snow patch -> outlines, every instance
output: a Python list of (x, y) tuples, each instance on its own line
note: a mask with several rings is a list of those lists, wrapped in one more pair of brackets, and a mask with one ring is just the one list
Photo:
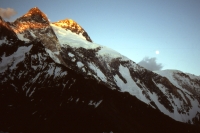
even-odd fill
[(120, 63), (119, 70), (120, 74), (126, 79), (127, 83), (125, 83), (120, 79), (118, 75), (115, 75), (114, 78), (117, 85), (121, 90), (123, 92), (128, 92), (132, 95), (135, 96), (142, 101), (148, 104), (149, 103), (149, 99), (148, 101), (147, 98), (142, 94), (142, 90), (138, 87), (132, 78), (130, 74), (130, 72), (128, 68), (123, 66)]
[(107, 78), (106, 77), (102, 72), (96, 65), (92, 63), (88, 63), (88, 64), (91, 70), (92, 69), (102, 81), (107, 82)]
[(70, 61), (75, 62), (77, 60), (74, 58)]
[(30, 40), (26, 38), (24, 38), (24, 34), (17, 33), (16, 36), (17, 34), (18, 39), (22, 41), (29, 42)]
[(30, 32), (31, 36), (34, 38), (36, 38), (35, 34), (31, 31)]
[(103, 100), (101, 100), (95, 104), (95, 108), (96, 108), (101, 104)]
[(54, 74), (54, 70), (55, 68), (51, 65), (49, 65), (48, 73), (49, 75), (53, 75)]
[(31, 45), (27, 47), (25, 46), (19, 47), (17, 51), (12, 54), (12, 55), (5, 57), (5, 53), (2, 57), (1, 56), (2, 60), (0, 64), (0, 73), (4, 72), (8, 67), (11, 69), (17, 68), (16, 67), (16, 65), (22, 61), (23, 61), (25, 57), (25, 53), (29, 52), (33, 45)]
[(3, 43), (7, 43), (8, 42), (6, 38), (5, 39), (5, 36), (3, 40), (0, 40), (0, 47)]
[(80, 68), (84, 66), (84, 64), (82, 62), (78, 61), (77, 64), (78, 67)]
[(88, 105), (96, 106), (94, 107), (96, 108), (101, 104), (103, 100), (97, 101), (99, 102), (95, 102), (91, 100), (90, 101)]
[(184, 94), (179, 90), (177, 90), (178, 92), (184, 100), (187, 104), (187, 99), (186, 101)]
[(69, 52), (68, 54), (70, 57), (74, 57), (74, 54), (73, 54)]
[(36, 111), (31, 114), (33, 115), (38, 112)]
[(76, 101), (76, 104), (79, 100), (79, 97)]
[(58, 54), (56, 52), (52, 52), (52, 51), (46, 48), (45, 49), (45, 50), (49, 55), (56, 63), (60, 64), (60, 60), (58, 58), (55, 54)]
[(36, 88), (32, 89), (34, 90), (29, 94), (29, 97), (31, 97), (33, 93), (34, 93)]
[(86, 72), (85, 68), (82, 68), (82, 71), (85, 72)]

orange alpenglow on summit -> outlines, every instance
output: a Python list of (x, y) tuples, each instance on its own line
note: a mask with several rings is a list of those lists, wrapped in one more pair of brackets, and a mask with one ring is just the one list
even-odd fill
[(35, 8), (30, 9), (26, 14), (19, 18), (13, 23), (12, 22), (12, 27), (16, 33), (20, 33), (28, 29), (35, 29), (46, 28), (44, 27), (49, 26), (49, 22), (47, 16), (36, 7), (33, 7)]

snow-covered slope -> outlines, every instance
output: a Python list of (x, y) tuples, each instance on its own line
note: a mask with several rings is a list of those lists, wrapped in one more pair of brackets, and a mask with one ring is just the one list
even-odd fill
[(200, 96), (200, 77), (198, 76), (193, 75), (188, 73), (184, 73), (178, 70), (164, 70), (160, 71), (153, 71), (156, 73), (167, 78), (174, 85), (179, 88), (180, 88), (186, 93), (195, 95)]
[(189, 114), (191, 114), (190, 119), (194, 118), (195, 116), (195, 114), (199, 114), (200, 112), (200, 104), (199, 106), (200, 100), (200, 78), (199, 76), (191, 75), (193, 74), (184, 73), (178, 70), (162, 70), (160, 71), (153, 71), (156, 73), (162, 76), (167, 78), (173, 85), (180, 89), (178, 92), (179, 93), (180, 93), (186, 102), (190, 102), (191, 106), (192, 105), (190, 109), (189, 107)]
[[(91, 75), (99, 81), (107, 85), (113, 89), (118, 89), (122, 92), (128, 92), (142, 101), (146, 103), (151, 105), (152, 107), (157, 108), (164, 113), (178, 121), (189, 122), (193, 123), (193, 118), (198, 117), (198, 112), (200, 112), (199, 101), (193, 97), (190, 93), (186, 93), (186, 91), (182, 88), (173, 84), (173, 80), (171, 85), (171, 83), (162, 77), (151, 72), (139, 66), (135, 63), (117, 52), (111, 49), (104, 46), (89, 42), (84, 39), (80, 36), (68, 30), (65, 30), (51, 23), (51, 25), (61, 45), (61, 55), (63, 59), (66, 63), (68, 67), (77, 71), (78, 71), (84, 75)], [(150, 76), (143, 79), (139, 76), (143, 73)], [(146, 80), (150, 80), (150, 83), (146, 83), (145, 79)], [(162, 78), (165, 82), (162, 82)], [(184, 98), (186, 94), (187, 98)]]
[[(49, 79), (57, 80), (58, 78), (59, 87), (64, 88), (66, 83), (62, 83), (66, 80), (61, 78), (67, 73), (61, 71), (61, 69), (57, 70), (56, 64), (66, 67), (82, 75), (87, 79), (93, 79), (102, 85), (102, 84), (113, 90), (117, 90), (120, 92), (128, 92), (128, 93), (154, 108), (159, 110), (177, 121), (194, 123), (199, 120), (200, 106), (198, 96), (193, 93), (194, 89), (197, 93), (199, 89), (199, 80), (192, 80), (195, 78), (190, 78), (190, 81), (186, 76), (180, 86), (168, 72), (164, 75), (152, 72), (138, 65), (126, 57), (115, 51), (105, 46), (93, 43), (85, 38), (84, 39), (83, 34), (78, 34), (68, 28), (64, 28), (57, 24), (50, 24), (45, 15), (37, 8), (33, 8), (26, 14), (14, 22), (9, 24), (18, 37), (18, 39), (24, 41), (23, 45), (17, 45), (16, 51), (9, 55), (5, 55), (3, 51), (1, 55), (2, 64), (0, 65), (1, 69), (1, 74), (10, 73), (5, 75), (12, 75), (18, 68), (19, 64), (28, 58), (31, 58), (31, 66), (25, 66), (39, 73), (35, 73), (35, 78), (31, 77), (29, 81), (21, 87), (25, 89), (28, 97), (29, 96), (35, 93), (34, 88), (36, 82), (46, 85)], [(46, 54), (44, 51), (35, 55), (31, 52), (34, 47), (31, 45), (31, 41), (37, 43), (38, 41), (42, 43), (45, 48)], [(9, 45), (3, 37), (0, 42), (7, 47)], [(55, 63), (50, 63), (48, 66), (48, 55), (53, 59)], [(188, 85), (192, 86), (195, 82), (196, 83), (193, 89), (188, 89)], [(28, 76), (29, 70), (28, 72), (21, 72), (27, 76)], [(9, 79), (8, 77), (4, 77), (1, 81)], [(95, 103), (99, 103), (100, 100), (95, 102)], [(37, 62), (33, 60), (37, 58)], [(8, 71), (13, 69), (13, 72)], [(21, 88), (17, 86), (18, 90)], [(42, 80), (43, 77), (46, 80)], [(170, 75), (165, 77), (168, 74)], [(88, 104), (93, 103), (89, 102)], [(59, 73), (59, 75), (55, 75)], [(2, 82), (3, 86), (4, 82)]]
[[(110, 86), (113, 90), (117, 88), (123, 91), (129, 92), (143, 101), (147, 101), (147, 100), (143, 94), (142, 96), (142, 92), (133, 80), (130, 75), (128, 68), (121, 65), (120, 64), (119, 69), (115, 70), (112, 65), (112, 62), (123, 62), (130, 61), (129, 59), (117, 52), (111, 49), (104, 46), (89, 42), (82, 38), (81, 36), (59, 27), (53, 24), (51, 24), (52, 27), (61, 45), (61, 50), (62, 48), (61, 55), (65, 62), (69, 63), (71, 65), (67, 65), (69, 68), (74, 69), (80, 72), (85, 75), (91, 76), (97, 79), (98, 81)], [(127, 83), (127, 84), (122, 81), (116, 73), (120, 73), (119, 74)], [(137, 65), (133, 62), (131, 62), (133, 66)]]
[(57, 22), (54, 22), (53, 24), (67, 30), (70, 30), (72, 32), (78, 34), (76, 35), (81, 35), (84, 39), (90, 42), (92, 42), (92, 41), (86, 31), (77, 23), (73, 20), (71, 19), (64, 19), (66, 20), (61, 20)]

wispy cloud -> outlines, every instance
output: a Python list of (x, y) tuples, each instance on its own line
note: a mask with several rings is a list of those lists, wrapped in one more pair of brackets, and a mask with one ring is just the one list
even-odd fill
[(153, 71), (161, 70), (163, 67), (164, 66), (160, 63), (157, 63), (156, 60), (158, 60), (154, 57), (150, 58), (151, 57), (145, 57), (144, 59), (143, 57), (143, 61), (142, 59), (138, 64), (147, 69)]
[(1, 8), (0, 9), (0, 15), (2, 18), (9, 19), (17, 13), (14, 9), (10, 8), (5, 8), (7, 9)]

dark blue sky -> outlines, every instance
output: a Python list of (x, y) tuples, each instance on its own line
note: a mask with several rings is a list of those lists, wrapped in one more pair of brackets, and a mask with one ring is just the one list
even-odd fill
[[(200, 0), (59, 0), (55, 1), (51, 0), (48, 1), (44, 0), (6, 0), (0, 3), (0, 7), (5, 8), (9, 7), (14, 9), (17, 13), (9, 22), (23, 15), (31, 8), (37, 6), (45, 13), (52, 22), (67, 18), (71, 18), (81, 25), (88, 33), (92, 40), (96, 43), (112, 48), (136, 62), (141, 61), (145, 56), (157, 58), (157, 62), (163, 64), (163, 69), (177, 69), (182, 71), (191, 73), (196, 75), (200, 75), (200, 4)], [(159, 50), (159, 54), (154, 53)]]

